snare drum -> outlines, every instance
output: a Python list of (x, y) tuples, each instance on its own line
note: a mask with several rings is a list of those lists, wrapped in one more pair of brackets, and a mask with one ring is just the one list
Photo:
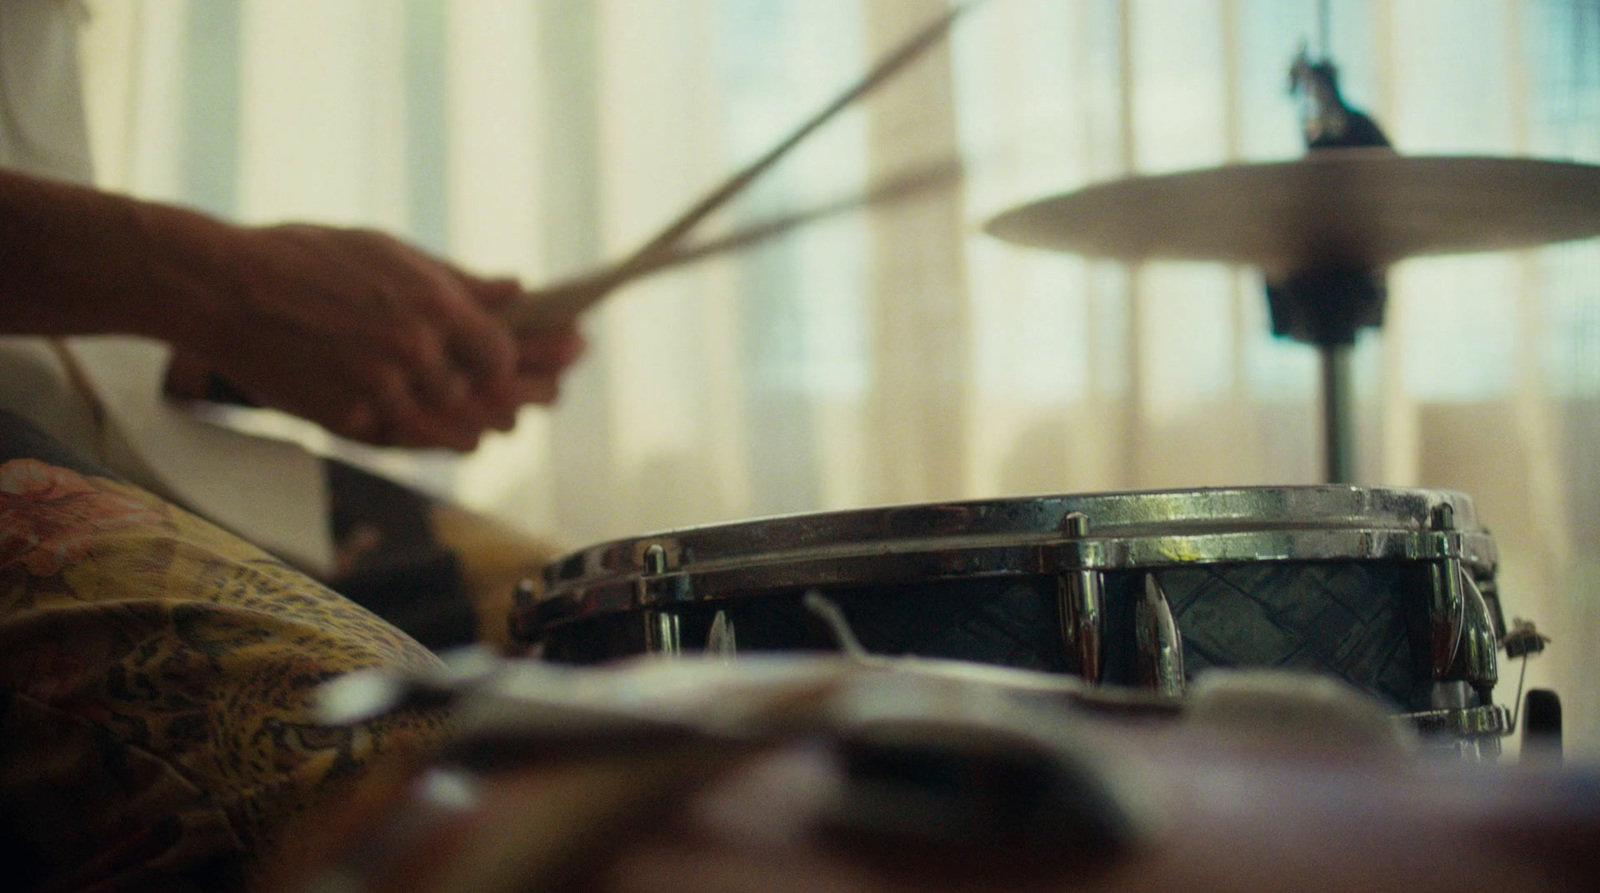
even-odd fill
[(958, 659), (1079, 675), (1094, 683), (1152, 687), (1177, 695), (1189, 678), (1209, 667), (1303, 668), (1338, 677), (1439, 729), (1465, 734), (1505, 732), (1505, 711), (1491, 703), (1502, 618), (1494, 586), (1496, 549), (1467, 496), (1445, 491), (1339, 486), (1183, 490), (1051, 496), (930, 504), (791, 516), (665, 532), (592, 546), (547, 566), (543, 598), (524, 593), (513, 616), (514, 635), (559, 662), (593, 663), (642, 652), (754, 652), (835, 649), (838, 637), (804, 606), (806, 593), (819, 593), (836, 606), (868, 652)]

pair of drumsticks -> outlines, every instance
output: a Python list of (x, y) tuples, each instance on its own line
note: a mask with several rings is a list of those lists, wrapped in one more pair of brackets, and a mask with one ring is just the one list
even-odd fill
[[(727, 179), (630, 255), (601, 269), (528, 292), (502, 310), (502, 317), (515, 329), (559, 328), (566, 325), (621, 286), (649, 274), (759, 242), (834, 213), (902, 199), (954, 180), (962, 170), (958, 159), (914, 170), (889, 180), (860, 195), (759, 224), (720, 238), (685, 247), (683, 240), (701, 221), (735, 197), (815, 131), (857, 100), (870, 93), (944, 37), (958, 17), (984, 1), (967, 0), (916, 33), (880, 61), (857, 82), (767, 152)], [(187, 366), (177, 357), (168, 368), (165, 388), (167, 395), (188, 399), (201, 398), (243, 406), (253, 403), (229, 383), (202, 367)]]
[(953, 180), (961, 171), (959, 160), (936, 164), (890, 180), (853, 199), (838, 202), (764, 223), (719, 239), (691, 246), (681, 244), (692, 229), (757, 179), (827, 121), (887, 81), (943, 38), (958, 18), (984, 0), (970, 0), (955, 6), (946, 14), (918, 31), (869, 70), (862, 78), (764, 154), (731, 176), (626, 258), (594, 271), (532, 292), (503, 311), (507, 321), (518, 330), (564, 325), (625, 284), (652, 273), (762, 240), (833, 213), (903, 198)]

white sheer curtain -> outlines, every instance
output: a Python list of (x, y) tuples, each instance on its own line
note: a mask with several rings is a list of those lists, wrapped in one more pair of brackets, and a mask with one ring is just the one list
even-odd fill
[[(950, 45), (827, 129), (728, 211), (725, 227), (845, 196), (894, 173), (959, 155), (966, 173), (960, 185), (868, 213), (840, 216), (736, 255), (665, 274), (626, 289), (586, 321), (593, 348), (555, 411), (529, 410), (517, 431), (464, 460), (359, 452), (368, 461), (574, 545), (655, 529), (785, 512), (1027, 493), (1316, 481), (1316, 363), (1308, 349), (1271, 338), (1255, 273), (1199, 263), (1126, 266), (1013, 248), (979, 233), (988, 216), (1021, 202), (1119, 175), (1292, 157), (1301, 151), (1284, 75), (1294, 52), (1317, 32), (1315, 0), (992, 0), (959, 26)], [(291, 218), (385, 226), (473, 266), (545, 281), (627, 251), (712, 184), (785, 133), (913, 27), (947, 8), (935, 0), (127, 0), (93, 3), (85, 50), (97, 160), (105, 184), (255, 222)], [(1502, 549), (1506, 612), (1535, 619), (1556, 641), (1528, 677), (1565, 693), (1574, 749), (1600, 754), (1600, 707), (1588, 697), (1600, 681), (1600, 417), (1600, 245), (1590, 242), (1517, 253), (1406, 262), (1393, 269), (1386, 325), (1356, 348), (1361, 481), (1465, 490), (1476, 499)], [(1591, 0), (1332, 0), (1330, 38), (1349, 99), (1375, 114), (1402, 152), (1600, 159), (1600, 7)]]

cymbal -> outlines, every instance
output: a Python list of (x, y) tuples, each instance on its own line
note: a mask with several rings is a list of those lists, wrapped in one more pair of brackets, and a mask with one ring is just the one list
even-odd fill
[(1523, 248), (1600, 235), (1600, 165), (1517, 158), (1397, 155), (1386, 149), (1321, 150), (1292, 161), (1244, 164), (1112, 181), (1026, 204), (991, 219), (984, 229), (993, 236), (1019, 244), (1122, 260), (1161, 259), (1218, 261), (1259, 266), (1270, 273), (1333, 267), (1380, 267), (1407, 257)]

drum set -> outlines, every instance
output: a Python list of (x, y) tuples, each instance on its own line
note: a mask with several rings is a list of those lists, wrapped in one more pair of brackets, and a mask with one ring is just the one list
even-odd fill
[[(1522, 248), (1600, 235), (1600, 166), (1534, 159), (1406, 156), (1394, 151), (1375, 122), (1342, 101), (1333, 64), (1310, 61), (1303, 50), (1291, 69), (1294, 88), (1305, 95), (1305, 158), (1123, 179), (1027, 203), (990, 220), (987, 232), (1017, 244), (1135, 263), (1155, 259), (1218, 261), (1258, 267), (1264, 275), (1275, 333), (1313, 346), (1322, 358), (1323, 485), (1066, 495), (919, 505), (795, 516), (664, 532), (596, 545), (553, 563), (518, 595), (513, 634), (550, 660), (587, 665), (629, 655), (737, 654), (836, 649), (839, 636), (804, 606), (807, 597), (825, 597), (867, 652), (972, 661), (1074, 676), (1091, 685), (1140, 687), (1175, 698), (1207, 668), (1289, 668), (1332, 676), (1376, 698), (1428, 741), (1473, 758), (1496, 755), (1517, 714), (1494, 700), (1500, 652), (1522, 659), (1543, 649), (1546, 639), (1528, 624), (1508, 630), (1496, 589), (1496, 545), (1465, 494), (1353, 485), (1349, 353), (1359, 329), (1382, 324), (1386, 268), (1407, 257)], [(1528, 733), (1546, 742), (1560, 734), (1555, 694), (1540, 690)]]
[[(1339, 98), (1331, 66), (1306, 68), (1321, 81), (1307, 123), (1307, 158), (1102, 183), (1003, 212), (986, 229), (1019, 244), (1129, 261), (1176, 257), (1253, 265), (1264, 271), (1275, 332), (1308, 343), (1322, 354), (1326, 481), (1313, 485), (1045, 495), (814, 513), (666, 531), (592, 545), (560, 558), (517, 590), (512, 633), (539, 660), (458, 665), (440, 677), (354, 684), (328, 721), (357, 718), (417, 698), (456, 702), (463, 730), (436, 762), (373, 810), (355, 845), (341, 840), (326, 872), (292, 889), (472, 889), (1009, 889), (1336, 890), (1587, 889), (1600, 865), (1600, 784), (1589, 774), (1441, 775), (1497, 760), (1521, 713), (1523, 764), (1560, 759), (1560, 700), (1548, 690), (1496, 701), (1501, 656), (1525, 660), (1548, 642), (1531, 624), (1506, 625), (1496, 581), (1496, 543), (1466, 494), (1352, 484), (1347, 378), (1348, 350), (1359, 328), (1381, 324), (1385, 267), (1405, 257), (1521, 247), (1600, 235), (1600, 167), (1529, 159), (1407, 157), (1374, 142)], [(563, 298), (577, 309), (672, 253), (666, 236), (611, 272), (576, 283)], [(1329, 143), (1327, 134), (1366, 132), (1365, 145)], [(679, 236), (705, 208), (674, 224)]]

